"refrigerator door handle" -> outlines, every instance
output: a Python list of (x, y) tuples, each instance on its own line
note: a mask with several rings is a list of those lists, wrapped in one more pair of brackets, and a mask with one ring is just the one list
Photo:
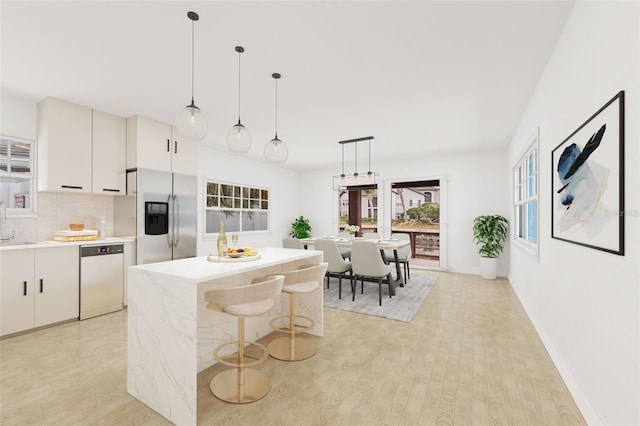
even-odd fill
[(169, 231), (167, 233), (167, 240), (168, 248), (172, 248), (173, 246), (173, 204), (171, 201), (171, 194), (170, 194), (167, 199), (167, 203), (169, 204), (169, 222), (168, 227)]
[(175, 211), (174, 218), (174, 236), (175, 236), (173, 245), (176, 247), (178, 246), (180, 235), (180, 209), (179, 200), (178, 196), (175, 194), (173, 195)]

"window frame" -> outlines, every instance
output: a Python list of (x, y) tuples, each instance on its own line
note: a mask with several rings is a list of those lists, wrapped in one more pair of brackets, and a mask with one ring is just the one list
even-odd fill
[[(248, 185), (208, 178), (204, 178), (204, 227), (203, 234), (205, 238), (210, 237), (216, 237), (220, 234), (218, 226), (214, 224), (215, 231), (211, 232), (207, 232), (208, 211), (218, 212), (230, 211), (239, 213), (239, 230), (231, 230), (225, 226), (225, 233), (235, 233), (239, 235), (246, 235), (269, 234), (271, 226), (271, 214), (272, 192), (271, 188), (254, 185)], [(267, 229), (251, 230), (243, 230), (243, 217), (246, 212), (267, 212)], [(209, 184), (218, 185), (218, 194), (212, 194), (208, 192)], [(230, 195), (225, 195), (222, 191), (222, 186), (232, 187), (233, 191)], [(209, 197), (216, 198), (218, 202), (217, 206), (209, 206)], [(223, 199), (232, 202), (232, 207), (227, 207), (220, 205)], [(259, 208), (253, 208), (250, 206), (255, 202), (259, 202)], [(258, 191), (260, 197), (252, 197), (253, 191)]]
[[(37, 149), (36, 140), (28, 138), (18, 137), (1, 134), (0, 139), (7, 141), (7, 146), (6, 159), (8, 169), (11, 165), (12, 161), (11, 148), (12, 142), (16, 142), (20, 144), (30, 144), (29, 160), (30, 172), (18, 172), (4, 171), (0, 170), (0, 181), (5, 182), (15, 182), (22, 181), (29, 182), (30, 200), (31, 207), (25, 208), (12, 208), (7, 204), (6, 212), (8, 218), (16, 218), (37, 217)], [(25, 162), (22, 160), (18, 160), (17, 163)]]
[[(540, 226), (540, 199), (539, 195), (540, 189), (540, 160), (539, 137), (537, 133), (532, 141), (527, 147), (524, 153), (517, 161), (512, 170), (512, 198), (514, 230), (512, 240), (516, 245), (537, 258), (539, 254)], [(521, 226), (523, 220), (529, 225), (528, 212), (528, 208), (524, 208), (524, 220), (521, 213), (522, 207), (530, 205), (535, 202), (535, 241), (532, 241), (526, 234), (524, 237), (520, 235)], [(525, 232), (529, 230), (529, 226), (524, 226)], [(533, 170), (529, 170), (530, 163), (533, 167)], [(528, 162), (533, 155), (533, 162)]]

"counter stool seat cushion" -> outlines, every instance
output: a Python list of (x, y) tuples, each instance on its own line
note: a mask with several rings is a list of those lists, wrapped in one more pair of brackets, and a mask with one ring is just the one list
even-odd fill
[(283, 293), (300, 294), (304, 294), (309, 293), (315, 290), (319, 287), (319, 283), (315, 281), (308, 281), (310, 282), (305, 282), (294, 284), (284, 285), (282, 291)]
[(275, 303), (272, 299), (265, 300), (247, 303), (224, 306), (223, 310), (224, 312), (235, 316), (250, 317), (262, 315), (267, 312), (273, 307)]

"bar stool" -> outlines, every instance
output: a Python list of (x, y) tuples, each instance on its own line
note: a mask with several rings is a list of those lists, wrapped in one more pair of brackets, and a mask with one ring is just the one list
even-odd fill
[[(242, 404), (256, 401), (267, 395), (271, 388), (271, 381), (270, 377), (259, 371), (249, 368), (264, 362), (269, 354), (265, 346), (256, 342), (245, 342), (245, 318), (262, 315), (268, 312), (275, 304), (275, 299), (281, 293), (284, 277), (280, 275), (276, 275), (256, 280), (251, 285), (222, 289), (218, 289), (205, 292), (205, 299), (208, 303), (207, 309), (216, 310), (237, 317), (237, 340), (220, 344), (214, 349), (213, 356), (216, 361), (234, 368), (226, 370), (216, 375), (210, 382), (210, 389), (214, 396), (226, 402)], [(262, 351), (262, 355), (258, 357), (245, 353), (245, 345), (258, 347)], [(220, 350), (230, 345), (237, 345), (237, 352), (226, 356), (219, 355)], [(246, 358), (253, 360), (247, 362)]]
[[(296, 334), (302, 333), (314, 327), (316, 322), (308, 317), (295, 314), (295, 295), (311, 293), (319, 288), (327, 269), (328, 263), (323, 263), (318, 265), (308, 266), (292, 271), (279, 273), (285, 277), (282, 292), (289, 294), (290, 302), (289, 315), (283, 315), (273, 318), (270, 325), (273, 330), (287, 333), (287, 336), (272, 341), (268, 346), (269, 354), (274, 358), (285, 361), (297, 361), (309, 358), (317, 352), (317, 345), (312, 341), (296, 336)], [(276, 323), (284, 318), (288, 318), (288, 324), (278, 326)], [(295, 323), (298, 318), (307, 321), (307, 325)]]

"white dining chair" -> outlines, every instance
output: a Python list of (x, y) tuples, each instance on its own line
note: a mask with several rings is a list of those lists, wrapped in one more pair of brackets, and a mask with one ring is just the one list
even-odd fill
[(345, 273), (350, 272), (350, 279), (352, 294), (354, 291), (353, 275), (352, 273), (351, 262), (344, 259), (341, 254), (334, 240), (330, 239), (316, 239), (314, 247), (315, 249), (323, 252), (323, 261), (328, 263), (326, 275), (327, 283), (327, 288), (329, 288), (329, 280), (331, 274), (338, 274), (339, 282), (339, 299), (341, 299), (342, 280)]
[[(397, 250), (398, 259), (398, 263), (403, 265), (404, 280), (405, 284), (409, 278), (410, 280), (410, 269), (409, 264), (411, 257), (412, 253), (410, 244)], [(410, 241), (410, 235), (405, 233), (394, 233), (390, 235), (392, 239), (396, 239), (400, 241)], [(386, 259), (390, 262), (395, 262), (394, 250), (385, 250), (384, 253)]]
[(298, 249), (305, 249), (305, 248), (300, 239), (294, 238), (283, 238), (282, 243), (283, 248)]
[[(340, 248), (341, 247), (338, 248), (341, 254), (344, 259), (350, 259), (351, 255), (351, 250), (347, 248)], [(345, 231), (340, 231), (342, 232), (338, 232), (337, 237), (339, 238), (346, 239), (350, 239), (351, 237), (349, 233)]]
[(364, 239), (377, 240), (379, 239), (379, 233), (377, 232), (367, 232), (362, 234)]
[[(385, 263), (380, 252), (376, 246), (375, 242), (370, 240), (355, 240), (352, 245), (352, 268), (355, 279), (356, 287), (358, 276), (361, 280), (361, 293), (363, 293), (364, 282), (364, 278), (374, 278), (378, 280), (379, 294), (379, 305), (382, 306), (382, 282), (385, 277), (387, 281), (389, 290), (389, 297), (392, 298), (392, 291), (391, 276), (392, 266)], [(355, 292), (354, 290), (352, 300), (355, 300)]]

